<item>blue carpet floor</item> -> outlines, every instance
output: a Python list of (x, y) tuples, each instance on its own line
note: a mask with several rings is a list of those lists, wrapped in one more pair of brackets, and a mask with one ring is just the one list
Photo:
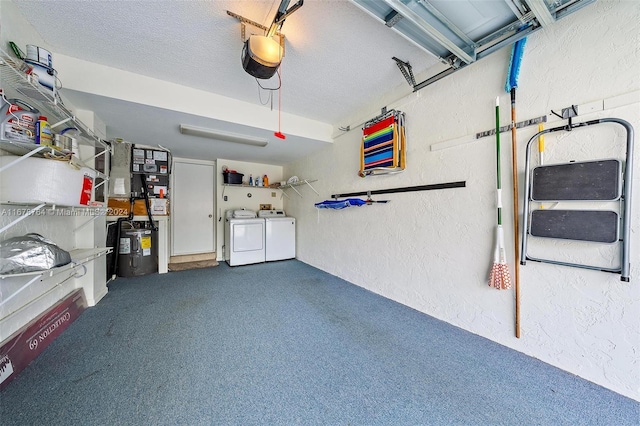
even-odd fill
[(111, 284), (109, 294), (96, 306), (86, 311), (0, 394), (0, 425), (211, 425), (292, 424), (315, 425), (639, 425), (640, 404), (522, 354), (381, 297), (300, 262), (293, 260), (232, 268), (223, 263), (218, 267), (128, 279), (120, 278)]

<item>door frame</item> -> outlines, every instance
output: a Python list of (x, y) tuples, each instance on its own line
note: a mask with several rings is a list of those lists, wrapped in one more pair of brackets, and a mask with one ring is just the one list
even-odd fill
[[(217, 219), (216, 215), (217, 205), (216, 189), (217, 185), (216, 161), (192, 159), (179, 157), (173, 157), (172, 162), (170, 180), (171, 190), (170, 194), (175, 194), (175, 163), (183, 163), (201, 165), (207, 165), (212, 167), (214, 172), (213, 175), (213, 190), (212, 194), (213, 202), (213, 233), (214, 251), (217, 252)], [(169, 243), (170, 251), (170, 256), (175, 256), (173, 245), (175, 227), (173, 226), (174, 216), (170, 214), (170, 239)], [(175, 197), (171, 196), (170, 200)], [(216, 257), (219, 255), (216, 252)]]

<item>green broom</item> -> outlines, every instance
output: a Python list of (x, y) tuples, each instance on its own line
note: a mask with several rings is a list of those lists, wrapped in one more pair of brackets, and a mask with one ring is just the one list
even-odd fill
[(506, 259), (502, 221), (501, 177), (500, 136), (500, 124), (499, 101), (499, 97), (497, 97), (495, 110), (496, 122), (496, 141), (497, 175), (497, 215), (498, 221), (496, 231), (496, 237), (494, 255), (494, 262), (490, 272), (489, 285), (497, 289), (507, 289), (511, 288), (511, 279)]

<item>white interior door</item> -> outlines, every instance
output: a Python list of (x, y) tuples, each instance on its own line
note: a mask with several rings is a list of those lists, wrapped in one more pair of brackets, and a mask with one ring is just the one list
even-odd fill
[(173, 167), (173, 186), (170, 206), (171, 214), (171, 255), (185, 255), (215, 252), (214, 184), (215, 172), (215, 163), (191, 160), (175, 159)]

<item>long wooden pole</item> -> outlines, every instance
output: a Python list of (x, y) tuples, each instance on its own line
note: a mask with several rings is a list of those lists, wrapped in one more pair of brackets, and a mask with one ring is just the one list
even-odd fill
[(513, 181), (513, 207), (514, 229), (514, 254), (515, 300), (515, 336), (520, 339), (520, 283), (519, 252), (520, 248), (519, 239), (519, 229), (518, 174), (517, 149), (516, 124), (516, 90), (514, 86), (510, 91), (511, 99), (511, 122), (512, 144), (512, 159)]

